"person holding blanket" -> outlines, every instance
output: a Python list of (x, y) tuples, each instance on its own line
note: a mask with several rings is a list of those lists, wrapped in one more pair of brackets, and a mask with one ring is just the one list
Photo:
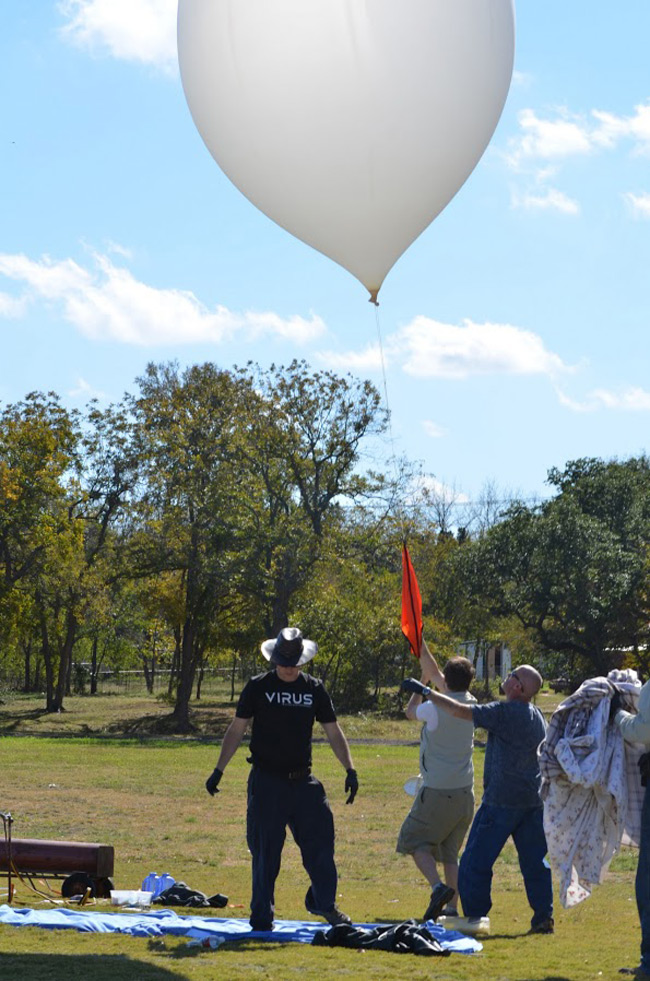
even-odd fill
[(280, 869), (281, 855), (288, 825), (300, 850), (303, 863), (311, 882), (305, 901), (306, 909), (334, 926), (352, 921), (336, 907), (337, 871), (334, 859), (334, 821), (323, 785), (311, 774), (313, 722), (320, 722), (335, 755), (346, 771), (345, 790), (348, 794), (346, 803), (352, 804), (358, 790), (358, 781), (347, 741), (337, 721), (331, 698), (320, 681), (299, 669), (316, 655), (317, 644), (302, 637), (300, 629), (283, 628), (277, 638), (265, 641), (260, 648), (273, 669), (249, 680), (241, 693), (235, 715), (224, 736), (217, 765), (206, 782), (206, 789), (213, 797), (218, 791), (224, 770), (240, 744), (252, 719), (249, 763), (253, 764), (248, 778), (247, 841), (252, 857), (252, 891), (250, 925), (256, 931), (273, 930), (275, 882)]
[[(621, 968), (619, 973), (642, 978), (650, 978), (650, 781), (650, 754), (646, 752), (639, 761), (641, 771), (640, 778), (644, 790), (641, 817), (641, 825), (638, 862), (635, 883), (636, 901), (641, 930), (641, 956), (639, 965), (633, 968)], [(623, 709), (620, 693), (616, 690), (611, 700), (610, 715), (611, 722), (618, 727), (627, 742), (645, 744), (646, 751), (650, 749), (650, 682), (646, 681), (641, 689), (638, 700), (637, 715)]]

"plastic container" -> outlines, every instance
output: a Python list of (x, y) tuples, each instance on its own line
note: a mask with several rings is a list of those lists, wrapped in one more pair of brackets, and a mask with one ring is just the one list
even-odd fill
[(153, 894), (151, 891), (134, 890), (110, 890), (110, 900), (113, 905), (124, 906), (147, 907), (151, 905)]
[(152, 872), (143, 880), (141, 889), (147, 891), (151, 891), (153, 895), (154, 900), (164, 891), (174, 885), (176, 880), (168, 873), (159, 874)]
[(442, 915), (435, 921), (437, 925), (449, 930), (457, 931), (470, 936), (487, 936), (490, 932), (490, 921), (487, 915), (471, 922), (467, 917), (456, 916), (446, 916)]
[(418, 776), (409, 778), (404, 785), (404, 791), (410, 796), (415, 797), (420, 791), (423, 785), (423, 779), (420, 773)]

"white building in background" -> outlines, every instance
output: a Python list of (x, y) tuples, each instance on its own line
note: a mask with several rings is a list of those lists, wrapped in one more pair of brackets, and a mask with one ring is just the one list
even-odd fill
[(458, 649), (458, 654), (468, 658), (475, 666), (477, 680), (493, 680), (497, 678), (505, 679), (512, 669), (512, 657), (510, 649), (506, 646), (498, 643), (488, 646), (484, 643), (478, 642), (478, 655), (476, 652), (477, 642), (463, 642)]

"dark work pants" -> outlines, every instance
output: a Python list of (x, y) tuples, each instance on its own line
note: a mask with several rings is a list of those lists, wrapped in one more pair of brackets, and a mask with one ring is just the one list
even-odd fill
[(650, 786), (646, 786), (642, 808), (641, 826), (638, 863), (636, 877), (636, 898), (641, 930), (641, 960), (640, 965), (644, 972), (650, 974)]
[(303, 865), (311, 881), (310, 904), (314, 910), (329, 911), (335, 903), (337, 883), (337, 872), (334, 860), (334, 823), (323, 785), (313, 776), (294, 781), (253, 767), (248, 780), (247, 841), (252, 857), (252, 879), (251, 924), (260, 929), (270, 928), (274, 914), (274, 885), (280, 869), (282, 851), (288, 826), (301, 853)]

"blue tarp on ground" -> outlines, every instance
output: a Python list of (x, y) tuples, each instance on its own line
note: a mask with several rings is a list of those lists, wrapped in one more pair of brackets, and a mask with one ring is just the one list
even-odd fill
[[(161, 936), (165, 934), (193, 938), (219, 937), (224, 940), (253, 939), (266, 941), (311, 943), (316, 932), (327, 930), (328, 926), (320, 922), (276, 919), (274, 931), (252, 931), (246, 919), (238, 918), (203, 917), (192, 915), (180, 915), (168, 908), (149, 912), (120, 913), (62, 907), (51, 909), (14, 908), (4, 904), (0, 909), (0, 924), (39, 927), (49, 929), (73, 929), (84, 932), (117, 933), (140, 937)], [(426, 927), (444, 948), (456, 953), (473, 953), (482, 949), (482, 945), (474, 939), (454, 931), (448, 931), (429, 922)], [(367, 929), (372, 929), (382, 924), (358, 924)]]

